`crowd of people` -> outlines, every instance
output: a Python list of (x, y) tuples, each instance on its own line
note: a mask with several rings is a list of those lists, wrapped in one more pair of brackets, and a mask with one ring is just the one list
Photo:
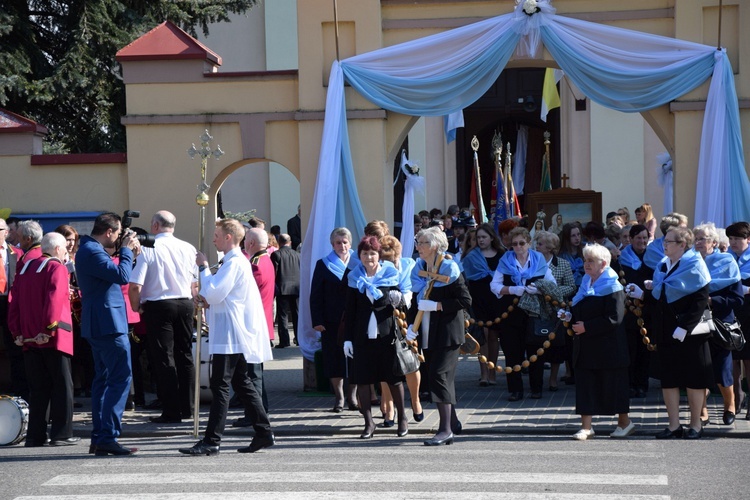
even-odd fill
[[(593, 415), (617, 415), (617, 427), (610, 437), (625, 438), (637, 430), (629, 415), (631, 398), (645, 398), (651, 379), (659, 380), (669, 423), (655, 438), (700, 439), (707, 420), (706, 397), (716, 387), (724, 401), (723, 423), (732, 424), (744, 403), (741, 379), (750, 370), (750, 347), (732, 351), (710, 340), (706, 311), (725, 323), (750, 324), (750, 223), (737, 222), (722, 230), (707, 222), (690, 229), (686, 216), (674, 212), (662, 217), (659, 228), (648, 203), (636, 208), (634, 221), (626, 207), (607, 214), (606, 223), (565, 221), (563, 214), (538, 214), (533, 223), (523, 217), (479, 225), (470, 212), (452, 204), (444, 216), (438, 208), (415, 216), (415, 254), (403, 257), (401, 244), (384, 221), (371, 221), (358, 242), (347, 228), (336, 228), (330, 235), (331, 252), (315, 264), (309, 297), (312, 328), (319, 333), (324, 371), (333, 392), (333, 412), (359, 411), (365, 424), (360, 439), (371, 439), (376, 432), (373, 406), (379, 406), (386, 427), (396, 427), (396, 437), (408, 436), (407, 402), (415, 422), (424, 419), (423, 402), (435, 403), (439, 418), (438, 430), (425, 446), (451, 445), (463, 428), (457, 417), (455, 375), (467, 331), (480, 346), (478, 385), (492, 390), (504, 373), (508, 401), (516, 402), (559, 390), (559, 382), (574, 386), (581, 429), (572, 436), (580, 441), (594, 436)], [(162, 210), (151, 218), (152, 241), (139, 237), (113, 212), (97, 216), (90, 235), (81, 236), (68, 224), (44, 235), (37, 221), (0, 220), (0, 314), (11, 369), (12, 393), (29, 401), (29, 423), (25, 447), (76, 445), (80, 439), (72, 435), (74, 395), (91, 395), (92, 429), (89, 452), (98, 455), (128, 455), (138, 451), (118, 444), (123, 412), (137, 405), (162, 410), (153, 423), (176, 423), (195, 415), (193, 345), (196, 313), (204, 313), (209, 330), (211, 408), (205, 434), (194, 446), (178, 450), (187, 455), (218, 454), (230, 404), (243, 407), (246, 415), (231, 425), (254, 427), (255, 437), (241, 452), (254, 452), (274, 445), (262, 364), (272, 358), (275, 322), (278, 327), (277, 349), (297, 342), (299, 286), (299, 236), (265, 231), (264, 222), (254, 217), (244, 225), (232, 218), (217, 221), (212, 242), (223, 258), (213, 266), (191, 244), (174, 237), (175, 216)], [(423, 360), (417, 371), (402, 372), (399, 347), (405, 341)], [(691, 419), (684, 427), (679, 418), (680, 390), (686, 388)], [(299, 232), (299, 212), (287, 227)], [(147, 405), (144, 394), (153, 390), (158, 398)], [(230, 401), (230, 385), (238, 400)]]

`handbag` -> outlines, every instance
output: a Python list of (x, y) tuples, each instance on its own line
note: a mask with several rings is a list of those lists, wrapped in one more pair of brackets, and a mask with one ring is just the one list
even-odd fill
[(393, 366), (393, 373), (397, 376), (404, 376), (419, 370), (420, 362), (417, 353), (413, 352), (411, 348), (407, 343), (405, 338), (401, 334), (400, 330), (396, 327), (395, 330), (395, 355)]
[(708, 308), (704, 310), (700, 321), (693, 329), (689, 334), (691, 336), (706, 335), (711, 334), (715, 331), (716, 327), (713, 318), (711, 309)]
[(529, 317), (527, 329), (526, 342), (527, 344), (540, 345), (547, 340), (550, 333), (557, 332), (558, 322), (557, 318), (546, 319), (539, 317)]
[(712, 333), (711, 342), (716, 346), (723, 349), (731, 351), (738, 351), (744, 348), (746, 341), (740, 326), (736, 320), (732, 323), (727, 323), (715, 318), (714, 323), (715, 329)]

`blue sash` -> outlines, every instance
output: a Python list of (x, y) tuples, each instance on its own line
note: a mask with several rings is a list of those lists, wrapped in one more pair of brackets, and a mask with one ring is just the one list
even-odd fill
[(576, 286), (581, 286), (582, 278), (584, 274), (583, 264), (583, 260), (581, 256), (574, 256), (568, 253), (559, 253), (557, 258), (562, 258), (570, 264), (571, 270), (574, 278), (574, 282)]
[(722, 289), (741, 281), (741, 277), (740, 270), (733, 256), (726, 253), (721, 253), (716, 250), (713, 253), (705, 257), (705, 262), (710, 274), (709, 292), (711, 293)]
[(741, 276), (743, 280), (750, 278), (750, 248), (749, 246), (741, 256), (737, 256), (730, 251), (731, 254), (737, 259), (737, 263), (741, 272)]
[(636, 271), (640, 269), (643, 263), (641, 259), (632, 248), (632, 245), (627, 245), (622, 251), (619, 257), (619, 262), (621, 266), (627, 267)]
[(474, 249), (470, 250), (468, 254), (462, 257), (462, 261), (461, 262), (466, 279), (470, 281), (476, 281), (488, 276), (492, 277), (495, 273), (490, 269), (486, 259), (479, 248), (475, 247)]
[[(421, 270), (426, 270), (427, 266), (425, 262), (421, 259), (417, 259), (416, 264), (413, 268), (411, 274), (411, 282), (412, 284), (411, 291), (418, 294), (418, 300), (422, 300), (429, 281), (427, 278), (419, 276), (418, 272)], [(448, 283), (443, 283), (439, 281), (434, 281), (434, 287), (441, 287), (451, 284), (457, 280), (461, 272), (457, 263), (452, 259), (444, 258), (439, 269), (439, 274), (446, 276), (450, 278)]]
[(328, 270), (340, 280), (342, 279), (347, 268), (347, 267), (352, 266), (353, 260), (355, 264), (359, 261), (354, 256), (354, 251), (350, 249), (349, 252), (349, 258), (348, 265), (344, 263), (336, 253), (332, 250), (325, 258), (324, 256), (323, 261)]
[(378, 287), (387, 287), (398, 286), (399, 282), (399, 275), (398, 271), (392, 263), (385, 261), (380, 261), (380, 268), (373, 277), (368, 277), (363, 264), (359, 263), (348, 275), (348, 286), (357, 289), (362, 293), (369, 291), (375, 300), (379, 299), (384, 295)]
[(522, 270), (518, 266), (518, 262), (514, 251), (507, 251), (501, 258), (498, 264), (496, 271), (504, 275), (509, 275), (516, 286), (522, 286), (526, 284), (526, 281), (536, 277), (544, 277), (548, 269), (546, 261), (541, 253), (534, 250), (529, 250), (529, 266)]
[(669, 275), (665, 272), (667, 256), (657, 267), (653, 277), (653, 296), (660, 300), (662, 289), (665, 290), (667, 302), (670, 303), (699, 290), (712, 280), (708, 269), (700, 254), (689, 248), (680, 259)]
[(651, 242), (647, 247), (644, 255), (643, 262), (650, 268), (655, 270), (664, 257), (665, 256), (663, 246), (663, 236)]
[(399, 288), (402, 293), (406, 293), (411, 291), (412, 287), (411, 276), (411, 272), (416, 263), (412, 258), (401, 257), (399, 262), (400, 266), (398, 269), (399, 275)]
[(591, 276), (584, 275), (580, 288), (572, 300), (572, 304), (575, 305), (583, 299), (587, 297), (596, 296), (601, 297), (624, 289), (616, 272), (611, 267), (607, 266), (600, 277), (591, 285)]

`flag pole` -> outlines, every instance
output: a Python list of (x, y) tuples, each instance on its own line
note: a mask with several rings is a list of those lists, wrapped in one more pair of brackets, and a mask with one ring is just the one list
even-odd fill
[(481, 176), (478, 157), (479, 142), (477, 137), (473, 136), (471, 143), (471, 147), (474, 152), (473, 159), (474, 157), (474, 170), (476, 178), (477, 202), (478, 207), (476, 207), (479, 220), (479, 224), (484, 223), (486, 219), (481, 189)]

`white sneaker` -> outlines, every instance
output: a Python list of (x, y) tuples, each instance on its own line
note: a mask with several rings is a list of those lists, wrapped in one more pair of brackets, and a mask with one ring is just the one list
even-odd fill
[(595, 435), (595, 433), (593, 429), (581, 429), (573, 435), (573, 439), (575, 439), (581, 441), (587, 440)]
[(618, 427), (610, 434), (610, 438), (614, 438), (619, 439), (625, 438), (631, 435), (636, 431), (636, 427), (635, 423), (631, 420), (628, 426), (624, 428)]

